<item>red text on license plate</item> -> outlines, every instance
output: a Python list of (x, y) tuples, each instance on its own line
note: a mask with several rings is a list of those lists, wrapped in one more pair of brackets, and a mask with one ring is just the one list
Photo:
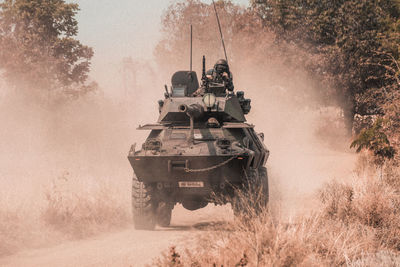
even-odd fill
[(204, 187), (204, 183), (201, 181), (180, 181), (179, 183), (179, 187), (195, 187), (199, 188), (200, 187)]

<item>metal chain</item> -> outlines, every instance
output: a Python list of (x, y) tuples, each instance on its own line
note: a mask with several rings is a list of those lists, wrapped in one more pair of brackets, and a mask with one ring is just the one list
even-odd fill
[(234, 159), (241, 154), (237, 154), (239, 155), (234, 155), (225, 161), (213, 166), (205, 168), (199, 169), (194, 169), (184, 168), (185, 172), (204, 172), (209, 171), (215, 169), (216, 169), (225, 165)]

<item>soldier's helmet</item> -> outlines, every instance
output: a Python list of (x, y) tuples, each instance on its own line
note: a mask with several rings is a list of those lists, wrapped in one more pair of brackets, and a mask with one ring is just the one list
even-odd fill
[(214, 66), (214, 70), (219, 74), (223, 73), (224, 72), (230, 73), (229, 72), (229, 67), (227, 61), (224, 59), (219, 59)]

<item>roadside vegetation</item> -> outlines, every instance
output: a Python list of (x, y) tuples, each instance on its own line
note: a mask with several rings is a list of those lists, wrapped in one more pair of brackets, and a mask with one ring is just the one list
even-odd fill
[[(373, 174), (356, 177), (353, 181), (343, 182), (331, 182), (322, 188), (318, 194), (317, 198), (319, 202), (318, 208), (308, 215), (300, 215), (291, 219), (281, 218), (267, 209), (263, 211), (261, 215), (251, 217), (243, 216), (236, 218), (234, 222), (224, 224), (205, 233), (198, 235), (194, 241), (187, 244), (188, 249), (173, 249), (155, 262), (159, 266), (337, 266), (341, 265), (354, 266), (398, 266), (400, 262), (400, 188), (398, 182), (392, 183), (400, 177), (393, 177), (390, 173), (385, 173), (382, 179)], [(366, 167), (365, 162), (360, 164)], [(246, 208), (251, 209), (250, 205)]]
[(66, 240), (73, 240), (86, 238), (101, 233), (114, 231), (129, 226), (131, 222), (131, 216), (129, 206), (125, 199), (120, 196), (118, 187), (92, 178), (79, 179), (67, 173), (63, 173), (44, 189), (42, 195), (33, 197), (30, 201), (13, 201), (2, 198), (0, 205), (0, 257), (14, 253), (22, 249), (51, 244), (56, 244)]
[(91, 59), (94, 53), (92, 48), (82, 44), (76, 38), (78, 31), (78, 23), (75, 17), (79, 9), (78, 4), (68, 3), (64, 0), (42, 1), (16, 0), (6, 0), (0, 2), (0, 69), (3, 77), (11, 87), (29, 97), (34, 101), (51, 104), (60, 104), (60, 100), (71, 98), (75, 99), (97, 89), (96, 83), (88, 81), (88, 74), (90, 70)]
[(7, 207), (3, 205), (0, 211), (0, 257), (6, 255), (13, 253), (19, 249), (29, 237), (27, 226), (23, 221), (23, 213), (19, 209)]
[[(124, 205), (119, 197), (118, 191), (112, 186), (89, 180), (91, 185), (88, 190), (86, 185), (64, 173), (63, 175), (53, 181), (52, 185), (48, 187), (45, 192), (46, 202), (40, 216), (45, 225), (51, 227), (52, 229), (60, 232), (71, 238), (84, 238), (102, 232), (108, 231), (128, 225), (131, 220), (129, 213), (128, 205)], [(85, 184), (89, 183), (86, 179)]]

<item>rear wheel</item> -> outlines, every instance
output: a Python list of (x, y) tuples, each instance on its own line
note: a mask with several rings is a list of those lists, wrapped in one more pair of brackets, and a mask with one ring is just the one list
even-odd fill
[(249, 169), (243, 173), (243, 181), (242, 188), (236, 188), (235, 192), (232, 205), (233, 211), (235, 216), (246, 215), (251, 215), (254, 210), (254, 203), (253, 199), (254, 197), (253, 190), (255, 186), (253, 182), (257, 180), (258, 173), (256, 169)]
[(266, 207), (269, 201), (269, 190), (268, 175), (267, 168), (265, 167), (259, 167), (258, 172), (258, 177), (259, 181), (258, 183), (260, 186), (260, 190), (259, 188), (260, 194), (260, 205), (264, 208)]
[(156, 206), (152, 198), (150, 190), (143, 182), (138, 181), (135, 175), (132, 181), (132, 208), (133, 218), (135, 229), (142, 230), (154, 230), (156, 222), (155, 213)]
[(171, 218), (172, 214), (173, 204), (164, 202), (160, 202), (158, 206), (157, 213), (157, 221), (158, 225), (163, 226), (161, 227), (166, 227), (170, 226)]
[(265, 167), (261, 167), (257, 169), (251, 169), (245, 172), (244, 179), (245, 181), (241, 190), (236, 190), (232, 205), (235, 216), (239, 216), (241, 214), (248, 215), (246, 216), (256, 215), (263, 211), (266, 207), (268, 203), (269, 196), (268, 185), (268, 179), (267, 170)]

